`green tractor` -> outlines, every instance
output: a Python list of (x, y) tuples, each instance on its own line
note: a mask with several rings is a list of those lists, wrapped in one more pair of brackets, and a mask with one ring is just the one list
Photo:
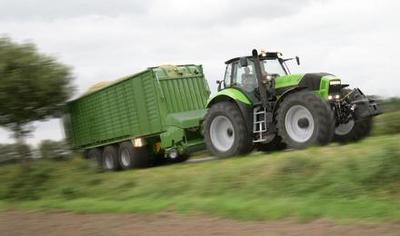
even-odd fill
[(283, 59), (282, 54), (277, 52), (258, 52), (254, 49), (251, 56), (234, 58), (226, 62), (226, 68), (224, 80), (218, 81), (218, 93), (209, 99), (207, 105), (208, 110), (203, 122), (203, 133), (208, 150), (214, 155), (222, 157), (244, 154), (249, 152), (255, 148), (266, 151), (287, 148), (302, 149), (312, 145), (325, 145), (334, 140), (338, 142), (348, 142), (360, 140), (371, 132), (372, 125), (372, 117), (383, 112), (380, 105), (373, 99), (363, 94), (358, 88), (349, 89), (347, 84), (342, 84), (340, 79), (332, 74), (324, 73), (291, 74), (286, 62), (295, 58), (299, 66), (299, 57)]

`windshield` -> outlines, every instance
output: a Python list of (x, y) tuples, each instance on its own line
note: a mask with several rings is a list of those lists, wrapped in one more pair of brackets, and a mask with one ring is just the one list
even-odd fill
[(276, 74), (280, 76), (288, 74), (287, 69), (283, 67), (279, 60), (277, 59), (271, 59), (273, 60), (266, 59), (268, 60), (263, 60), (261, 64), (263, 68), (261, 68), (269, 74)]

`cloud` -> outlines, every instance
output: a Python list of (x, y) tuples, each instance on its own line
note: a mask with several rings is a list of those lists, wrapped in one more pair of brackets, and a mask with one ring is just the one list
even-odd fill
[[(100, 0), (79, 1), (75, 0), (67, 1), (10, 1), (0, 0), (0, 34), (6, 34), (18, 41), (30, 40), (37, 44), (42, 51), (57, 56), (61, 61), (74, 67), (75, 81), (79, 89), (77, 95), (98, 81), (111, 80), (139, 71), (147, 67), (168, 63), (182, 64), (187, 63), (203, 64), (206, 75), (212, 90), (216, 90), (215, 80), (221, 79), (224, 72), (224, 61), (233, 57), (250, 54), (251, 48), (263, 48), (282, 51), (287, 56), (300, 55), (302, 63), (301, 67), (293, 70), (302, 72), (326, 71), (339, 75), (346, 82), (359, 87), (368, 93), (389, 96), (400, 96), (400, 82), (397, 78), (397, 67), (396, 56), (400, 55), (398, 17), (395, 9), (399, 9), (400, 3), (394, 0), (382, 1), (347, 1), (341, 0), (311, 1), (277, 1), (267, 0), (231, 1), (225, 0), (181, 1), (175, 0), (129, 1), (115, 0), (111, 2)], [(53, 123), (49, 126), (41, 125), (41, 129), (49, 130), (47, 134), (35, 133), (35, 141), (47, 137), (60, 137), (59, 125)], [(7, 133), (0, 131), (0, 142), (8, 140)]]
[(139, 16), (143, 16), (149, 22), (181, 24), (203, 23), (211, 23), (222, 22), (231, 24), (249, 17), (275, 18), (284, 17), (299, 11), (302, 8), (308, 5), (311, 0), (287, 0), (283, 1), (267, 0), (262, 1), (256, 0), (249, 0), (245, 1), (239, 0), (211, 0), (193, 1), (171, 0), (167, 1), (163, 0), (151, 0), (147, 1), (133, 0), (113, 0), (112, 2), (107, 0), (87, 0), (83, 1), (77, 0), (62, 1), (42, 0), (17, 0), (9, 1), (1, 0), (0, 19), (5, 20), (23, 21), (38, 20), (54, 20), (58, 19), (79, 17), (91, 15), (115, 17), (122, 15)]
[(89, 15), (93, 15), (116, 16), (122, 14), (128, 14), (133, 15), (146, 13), (148, 5), (146, 1), (134, 0), (115, 0), (111, 1), (103, 0), (87, 0), (83, 1), (77, 0), (65, 0), (61, 1), (43, 0), (0, 0), (0, 19), (3, 20), (24, 21), (37, 20), (52, 20), (66, 18), (79, 17)]

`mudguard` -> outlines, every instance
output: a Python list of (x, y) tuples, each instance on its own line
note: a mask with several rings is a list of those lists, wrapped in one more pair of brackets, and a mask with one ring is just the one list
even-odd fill
[(218, 92), (217, 94), (209, 98), (207, 102), (207, 108), (211, 106), (212, 104), (221, 100), (230, 99), (241, 102), (247, 105), (252, 105), (252, 103), (248, 96), (238, 89), (234, 88), (228, 88)]
[(214, 104), (218, 102), (225, 101), (230, 101), (236, 104), (246, 122), (248, 130), (252, 130), (253, 120), (252, 114), (253, 104), (249, 97), (244, 93), (238, 89), (234, 88), (230, 88), (222, 90), (208, 100), (207, 104), (207, 108), (211, 107)]

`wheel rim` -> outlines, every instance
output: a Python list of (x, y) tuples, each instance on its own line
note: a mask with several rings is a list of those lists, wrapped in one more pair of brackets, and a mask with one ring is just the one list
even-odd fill
[(302, 143), (306, 142), (312, 137), (314, 130), (314, 120), (312, 115), (310, 111), (305, 107), (301, 105), (295, 105), (290, 108), (287, 112), (285, 118), (285, 126), (287, 133), (290, 137), (292, 139), (297, 142)]
[(224, 152), (224, 151), (228, 151), (233, 145), (235, 138), (235, 134), (232, 122), (226, 117), (224, 116), (216, 116), (213, 120), (210, 126), (210, 138), (213, 145), (217, 150)]
[(121, 163), (124, 167), (128, 167), (130, 164), (130, 156), (128, 150), (127, 151), (126, 149), (122, 151), (121, 156)]
[(353, 128), (355, 124), (354, 120), (352, 119), (350, 120), (346, 123), (340, 124), (335, 128), (335, 134), (338, 135), (345, 135), (349, 133), (350, 133), (350, 132)]
[(112, 156), (110, 154), (106, 154), (104, 158), (105, 164), (106, 169), (112, 169), (113, 167), (113, 163)]

